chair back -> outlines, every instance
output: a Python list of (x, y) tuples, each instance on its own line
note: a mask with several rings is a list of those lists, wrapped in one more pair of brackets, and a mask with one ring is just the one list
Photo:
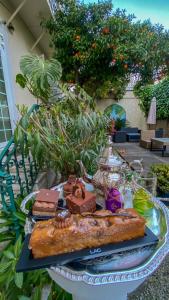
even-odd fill
[(138, 128), (136, 127), (124, 127), (126, 128), (122, 128), (121, 131), (123, 131), (127, 133), (138, 133)]
[(150, 139), (155, 137), (155, 130), (142, 130), (141, 133), (141, 140), (152, 140)]

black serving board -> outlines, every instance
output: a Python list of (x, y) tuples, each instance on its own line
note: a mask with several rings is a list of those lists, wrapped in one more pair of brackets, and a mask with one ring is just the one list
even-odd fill
[[(53, 216), (40, 216), (36, 215), (36, 216), (32, 214), (32, 210), (31, 209), (28, 215), (28, 218), (29, 216), (32, 220), (36, 221), (40, 221), (47, 220), (55, 217)], [(66, 205), (64, 205), (64, 201), (61, 199), (59, 199), (58, 206), (58, 210), (59, 208), (63, 209), (67, 209)], [(100, 210), (104, 208), (103, 207), (97, 203), (96, 204), (96, 210)]]
[(28, 247), (30, 238), (31, 235), (27, 235), (25, 239), (22, 251), (18, 262), (16, 267), (16, 271), (19, 272), (29, 271), (44, 268), (48, 268), (52, 266), (63, 265), (72, 262), (85, 260), (112, 254), (144, 247), (145, 246), (156, 244), (158, 241), (158, 239), (150, 229), (146, 227), (146, 229), (144, 237), (139, 238), (121, 242), (120, 243), (116, 243), (104, 245), (97, 248), (91, 248), (73, 252), (59, 255), (51, 256), (44, 258), (34, 259), (31, 251)]

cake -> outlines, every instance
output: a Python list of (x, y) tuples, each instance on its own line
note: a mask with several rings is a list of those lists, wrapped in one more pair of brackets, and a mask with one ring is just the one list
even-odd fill
[(57, 191), (46, 189), (41, 189), (37, 195), (35, 199), (35, 202), (32, 209), (32, 214), (36, 216), (36, 215), (41, 216), (55, 216), (56, 208), (57, 210), (59, 196), (59, 192)]
[(64, 197), (65, 197), (70, 194), (72, 193), (73, 187), (76, 182), (76, 176), (74, 175), (70, 175), (68, 178), (67, 182), (63, 185), (63, 187)]
[(77, 213), (90, 212), (94, 212), (96, 209), (96, 196), (94, 193), (86, 191), (84, 185), (79, 181), (73, 186), (72, 193), (66, 197), (66, 201), (67, 207), (71, 213), (75, 214)]
[(36, 223), (31, 236), (29, 246), (32, 252), (34, 258), (41, 258), (49, 256), (72, 252), (88, 248), (99, 247), (106, 244), (115, 243), (133, 239), (144, 236), (145, 228), (145, 219), (138, 214), (134, 209), (120, 209), (114, 214), (109, 211), (104, 210), (98, 211), (94, 214), (90, 213), (71, 215), (70, 212), (66, 212), (64, 217), (63, 212), (59, 212), (55, 218), (45, 221), (40, 221)]

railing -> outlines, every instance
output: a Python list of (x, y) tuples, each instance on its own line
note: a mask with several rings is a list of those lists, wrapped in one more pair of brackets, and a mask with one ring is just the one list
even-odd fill
[[(14, 138), (12, 137), (6, 146), (3, 150), (0, 155), (0, 193), (1, 197), (0, 206), (6, 211), (16, 211), (15, 201), (17, 197), (21, 197), (31, 192), (37, 177), (38, 171), (38, 167), (36, 161), (34, 161), (30, 153), (26, 155), (22, 149), (14, 143)], [(29, 116), (38, 109), (38, 105), (34, 104), (28, 112)], [(25, 142), (26, 144), (26, 137)]]
[(57, 0), (48, 0), (48, 3), (51, 11), (53, 15), (54, 15), (57, 8)]

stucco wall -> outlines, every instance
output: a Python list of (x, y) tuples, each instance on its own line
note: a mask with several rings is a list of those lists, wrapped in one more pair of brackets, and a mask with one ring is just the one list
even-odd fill
[[(14, 33), (10, 33), (7, 28), (6, 31), (6, 36), (9, 58), (9, 64), (11, 76), (11, 87), (13, 91), (13, 95), (15, 104), (26, 104), (30, 106), (32, 104), (36, 101), (33, 97), (26, 89), (24, 90), (19, 87), (15, 82), (15, 80), (16, 74), (20, 72), (19, 65), (20, 59), (22, 55), (28, 54), (35, 41), (35, 39), (18, 14), (11, 23), (14, 27)], [(9, 18), (14, 10), (9, 4), (8, 1), (5, 1), (5, 8), (0, 2), (0, 21), (8, 21)], [(36, 47), (35, 52), (35, 53), (40, 54), (42, 53), (41, 50)]]
[(133, 127), (137, 127), (140, 129), (147, 129), (146, 120), (144, 116), (144, 115), (139, 106), (138, 100), (134, 95), (132, 91), (127, 91), (123, 98), (123, 99), (117, 102), (116, 101), (112, 99), (108, 99), (100, 100), (97, 102), (97, 106), (102, 112), (108, 106), (114, 103), (118, 103), (120, 105), (125, 109), (126, 113), (127, 121), (129, 122), (129, 126)]

